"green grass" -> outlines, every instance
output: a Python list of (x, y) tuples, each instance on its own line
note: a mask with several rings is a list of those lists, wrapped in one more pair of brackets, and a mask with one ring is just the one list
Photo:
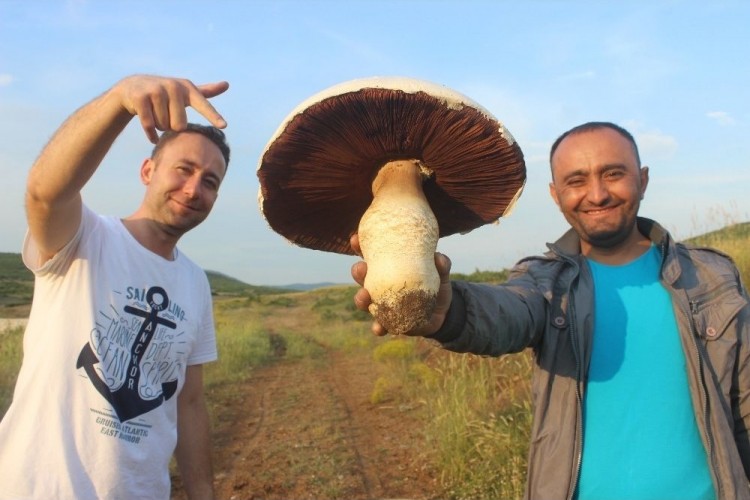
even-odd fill
[[(279, 295), (265, 295), (259, 298), (243, 297), (216, 300), (214, 306), (219, 362), (208, 364), (205, 369), (205, 380), (207, 387), (223, 384), (229, 384), (244, 380), (257, 368), (276, 361), (282, 357), (287, 360), (309, 359), (314, 360), (323, 358), (322, 354), (328, 349), (345, 350), (368, 348), (373, 344), (369, 331), (370, 317), (348, 307), (355, 287), (334, 287), (306, 292), (286, 293)], [(283, 326), (283, 322), (274, 319), (291, 314), (305, 314), (301, 321), (306, 327), (305, 332)], [(302, 313), (291, 311), (294, 306), (301, 306)]]
[(457, 280), (468, 281), (478, 283), (485, 283), (496, 284), (501, 283), (507, 280), (509, 272), (509, 270), (493, 271), (484, 271), (476, 269), (473, 273), (468, 274), (456, 273), (451, 273), (451, 280)]
[(33, 275), (23, 264), (20, 254), (12, 253), (4, 253), (0, 252), (0, 308), (17, 306), (26, 304), (30, 304), (33, 293)]
[[(369, 350), (381, 369), (373, 377), (372, 404), (393, 403), (423, 407), (425, 414), (425, 437), (436, 458), (447, 500), (486, 498), (514, 499), (521, 497), (524, 489), (531, 420), (530, 385), (532, 361), (530, 352), (496, 358), (486, 358), (446, 352), (420, 339), (404, 337), (375, 338), (369, 333), (371, 318), (353, 306), (354, 286), (337, 286), (305, 292), (274, 292), (263, 287), (251, 287), (223, 276), (209, 274), (215, 296), (215, 314), (220, 362), (208, 364), (204, 373), (207, 391), (228, 390), (245, 380), (257, 369), (280, 359), (324, 362), (328, 351)], [(687, 240), (691, 244), (714, 247), (731, 255), (737, 264), (745, 283), (750, 283), (750, 223), (729, 224), (722, 230), (709, 232)], [(22, 330), (17, 329), (0, 337), (0, 416), (7, 409), (21, 358)], [(15, 295), (30, 299), (30, 279), (17, 254), (0, 254), (0, 295), (4, 300)], [(453, 274), (451, 278), (488, 283), (502, 283), (507, 277), (507, 271), (477, 271), (469, 275)], [(286, 325), (284, 319), (293, 314), (304, 314), (304, 332)]]
[(721, 230), (709, 232), (699, 236), (691, 238), (685, 242), (695, 245), (711, 247), (719, 250), (731, 256), (735, 262), (740, 272), (743, 282), (746, 286), (750, 285), (750, 245), (750, 223), (739, 223), (727, 226)]
[(498, 358), (482, 358), (470, 355), (446, 354), (433, 367), (439, 372), (438, 382), (426, 402), (429, 413), (427, 431), (429, 441), (438, 453), (443, 485), (450, 499), (492, 498), (513, 499), (523, 496), (526, 474), (526, 462), (531, 424), (530, 393), (531, 360), (528, 353)]
[(0, 419), (4, 415), (10, 404), (18, 372), (21, 366), (23, 329), (19, 327), (0, 334)]
[(16, 253), (8, 253), (0, 252), (0, 280), (33, 281), (33, 275), (24, 265), (20, 254)]
[(253, 369), (266, 364), (272, 359), (272, 351), (269, 336), (255, 325), (251, 323), (226, 325), (217, 334), (217, 347), (219, 354), (219, 361), (206, 365), (204, 369), (205, 384), (207, 388), (217, 385), (239, 382), (247, 378)]

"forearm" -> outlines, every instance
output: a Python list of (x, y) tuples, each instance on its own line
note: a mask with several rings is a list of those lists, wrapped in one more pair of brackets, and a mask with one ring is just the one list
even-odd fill
[(32, 198), (48, 201), (71, 198), (79, 192), (99, 165), (117, 137), (133, 117), (122, 106), (114, 87), (80, 108), (63, 123), (42, 151), (29, 172), (28, 181), (28, 193)]
[(517, 287), (501, 286), (494, 286), (453, 281), (453, 301), (444, 325), (432, 338), (438, 341), (448, 350), (493, 356), (520, 351), (532, 344), (543, 328), (543, 322), (546, 315), (543, 298), (537, 293), (525, 293)]
[(180, 416), (180, 422), (178, 426), (178, 442), (175, 455), (184, 487), (189, 499), (213, 499), (213, 470), (212, 465), (209, 420), (204, 404), (202, 410), (197, 408)]
[(60, 127), (38, 157), (28, 174), (26, 197), (27, 216), (31, 234), (44, 253), (51, 254), (60, 249), (75, 232), (80, 221), (80, 191), (96, 170), (113, 143), (132, 117), (121, 105), (115, 92), (110, 90), (79, 109)]
[(178, 398), (178, 438), (175, 455), (187, 496), (192, 500), (206, 500), (214, 498), (213, 489), (213, 475), (209, 417), (203, 393), (202, 369), (200, 365), (188, 366), (186, 374), (186, 381), (182, 391)]

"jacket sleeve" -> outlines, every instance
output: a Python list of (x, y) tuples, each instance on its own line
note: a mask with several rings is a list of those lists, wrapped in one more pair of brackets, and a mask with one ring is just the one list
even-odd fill
[(444, 348), (457, 352), (467, 352), (482, 355), (497, 356), (508, 353), (519, 352), (535, 344), (542, 335), (547, 315), (547, 303), (544, 297), (528, 274), (513, 273), (519, 276), (501, 285), (478, 284), (459, 281), (453, 281), (453, 302), (442, 328), (431, 337), (441, 343)]
[[(732, 396), (732, 404), (734, 423), (734, 437), (745, 471), (746, 477), (750, 480), (750, 344), (750, 306), (746, 305), (739, 314), (737, 318), (741, 334), (737, 358), (735, 362), (736, 384)], [(743, 296), (748, 299), (747, 293), (743, 291)]]

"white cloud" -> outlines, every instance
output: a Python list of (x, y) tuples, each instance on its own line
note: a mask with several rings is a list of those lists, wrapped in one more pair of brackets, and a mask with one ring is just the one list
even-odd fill
[(10, 74), (1, 74), (0, 72), (0, 87), (4, 87), (9, 86), (13, 83), (14, 79), (12, 75)]
[(721, 126), (731, 126), (736, 124), (736, 120), (728, 113), (723, 111), (712, 111), (705, 113), (707, 117), (717, 122)]
[(659, 157), (662, 158), (672, 158), (677, 151), (678, 147), (678, 141), (672, 136), (656, 131), (637, 133), (637, 141), (642, 157), (651, 158)]
[(656, 129), (652, 130), (646, 130), (641, 122), (633, 120), (628, 120), (623, 123), (625, 127), (633, 134), (639, 149), (641, 158), (643, 159), (650, 158), (670, 159), (675, 155), (678, 149), (678, 141), (674, 136), (666, 134)]

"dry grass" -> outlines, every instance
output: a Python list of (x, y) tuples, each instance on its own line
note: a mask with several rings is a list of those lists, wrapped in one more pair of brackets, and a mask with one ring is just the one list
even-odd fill
[(15, 327), (0, 333), (0, 420), (8, 408), (12, 399), (13, 391), (22, 359), (22, 349), (23, 327)]
[[(528, 352), (495, 359), (448, 353), (419, 339), (403, 338), (374, 339), (369, 332), (370, 317), (352, 307), (353, 287), (333, 287), (314, 291), (288, 294), (218, 299), (215, 305), (220, 362), (209, 365), (205, 371), (208, 390), (246, 378), (256, 367), (275, 362), (282, 350), (285, 358), (316, 359), (322, 349), (351, 350), (368, 348), (382, 369), (373, 376), (372, 403), (394, 401), (399, 404), (423, 406), (426, 411), (425, 431), (428, 441), (437, 452), (443, 485), (451, 500), (475, 498), (517, 499), (523, 493), (531, 414), (529, 387), (533, 360)], [(726, 232), (707, 232), (689, 242), (719, 248), (734, 258), (746, 284), (750, 281), (750, 223), (736, 223), (718, 210), (712, 217), (722, 219), (723, 223), (713, 220), (697, 226), (694, 234), (701, 232), (701, 228), (728, 226)], [(22, 330), (17, 328), (0, 339), (0, 416), (7, 407), (21, 358)]]

